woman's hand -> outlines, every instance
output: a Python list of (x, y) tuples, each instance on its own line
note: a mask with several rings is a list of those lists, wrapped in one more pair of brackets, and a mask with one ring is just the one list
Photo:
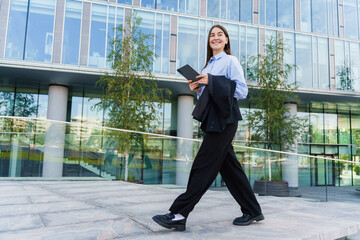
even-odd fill
[(205, 85), (209, 85), (208, 84), (209, 79), (208, 81), (208, 75), (206, 74), (201, 74), (199, 75), (195, 78), (199, 78), (199, 81), (198, 79), (197, 83)]
[(198, 81), (194, 82), (192, 80), (188, 80), (187, 82), (189, 85), (191, 91), (196, 91), (194, 92), (200, 93), (201, 91), (201, 87), (200, 89)]

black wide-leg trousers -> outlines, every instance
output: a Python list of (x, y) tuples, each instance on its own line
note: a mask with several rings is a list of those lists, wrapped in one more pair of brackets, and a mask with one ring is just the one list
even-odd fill
[(211, 185), (219, 171), (230, 192), (241, 207), (241, 211), (245, 214), (254, 215), (258, 215), (261, 213), (261, 209), (248, 180), (241, 166), (236, 157), (232, 144), (231, 144), (237, 129), (238, 122), (228, 124), (222, 133), (205, 133), (204, 139), (196, 157), (193, 163), (188, 182), (186, 192), (177, 197), (170, 208), (170, 212), (176, 214), (180, 214), (187, 218), (188, 216), (203, 195)]

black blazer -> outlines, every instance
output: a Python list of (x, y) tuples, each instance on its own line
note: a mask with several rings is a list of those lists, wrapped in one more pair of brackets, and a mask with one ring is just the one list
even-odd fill
[(243, 120), (237, 102), (236, 98), (234, 96), (236, 86), (236, 82), (229, 79), (224, 76), (216, 76), (208, 74), (209, 83), (205, 87), (201, 96), (199, 100), (194, 109), (192, 114), (195, 119), (202, 122), (201, 129), (206, 132), (222, 132), (227, 124)]

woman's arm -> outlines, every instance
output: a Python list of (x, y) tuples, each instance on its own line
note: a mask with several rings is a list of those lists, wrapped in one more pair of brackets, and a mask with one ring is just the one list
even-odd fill
[(236, 82), (236, 87), (234, 96), (237, 100), (246, 98), (248, 93), (248, 89), (244, 76), (243, 70), (237, 58), (233, 56), (229, 56), (231, 57), (230, 61), (230, 65), (228, 69), (227, 77), (232, 80)]

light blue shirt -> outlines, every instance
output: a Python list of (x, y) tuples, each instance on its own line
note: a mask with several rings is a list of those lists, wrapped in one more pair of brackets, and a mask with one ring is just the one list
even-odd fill
[[(204, 74), (219, 75), (224, 76), (229, 79), (236, 82), (236, 87), (234, 96), (237, 100), (241, 99), (245, 99), (248, 93), (248, 88), (244, 76), (243, 70), (238, 60), (235, 56), (229, 55), (224, 51), (211, 57), (207, 66), (203, 69), (201, 73)], [(197, 94), (197, 98), (199, 99), (203, 91), (205, 86), (203, 86), (200, 93)]]

